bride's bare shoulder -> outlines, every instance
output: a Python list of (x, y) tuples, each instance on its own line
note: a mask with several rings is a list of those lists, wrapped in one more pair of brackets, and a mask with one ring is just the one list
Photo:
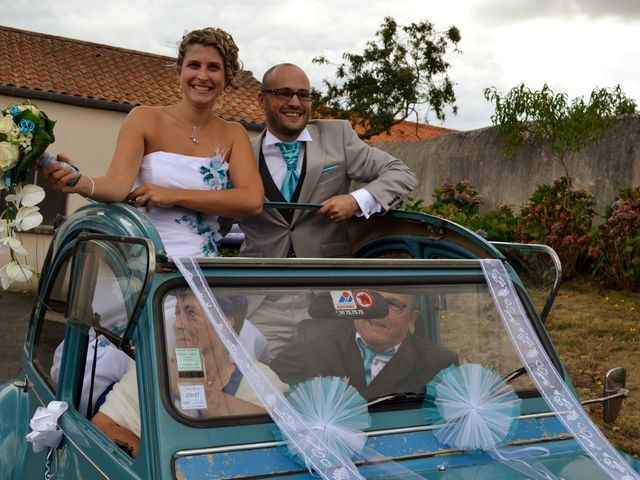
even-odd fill
[(245, 127), (237, 121), (231, 121), (227, 120), (217, 117), (219, 124), (219, 128), (227, 135), (231, 135), (235, 136), (238, 135), (243, 136), (247, 134)]
[(133, 108), (129, 113), (128, 117), (134, 120), (151, 120), (155, 121), (167, 119), (171, 118), (172, 116), (170, 112), (169, 107), (163, 106), (147, 106), (141, 105)]

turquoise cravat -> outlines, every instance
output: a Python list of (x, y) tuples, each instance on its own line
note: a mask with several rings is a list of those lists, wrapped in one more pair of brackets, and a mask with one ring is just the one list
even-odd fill
[(276, 144), (280, 149), (287, 166), (287, 171), (280, 189), (283, 195), (288, 202), (290, 202), (294, 194), (298, 184), (299, 178), (299, 174), (297, 171), (297, 164), (301, 143), (300, 141), (291, 141), (287, 142), (280, 142)]
[(376, 356), (380, 357), (384, 357), (390, 359), (395, 353), (395, 348), (391, 348), (384, 352), (377, 352), (368, 347), (362, 338), (358, 337), (357, 339), (357, 343), (362, 355), (364, 363), (365, 377), (367, 385), (371, 383), (372, 379), (372, 369), (373, 361)]

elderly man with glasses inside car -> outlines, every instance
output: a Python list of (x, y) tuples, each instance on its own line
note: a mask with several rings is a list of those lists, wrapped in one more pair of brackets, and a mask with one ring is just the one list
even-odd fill
[[(372, 214), (385, 211), (408, 194), (417, 184), (416, 176), (402, 161), (361, 141), (347, 121), (310, 119), (312, 94), (309, 80), (305, 72), (295, 65), (283, 63), (270, 68), (264, 75), (258, 99), (266, 114), (267, 129), (252, 142), (268, 201), (323, 204), (319, 211), (284, 209), (266, 209), (260, 214), (244, 218), (239, 225), (246, 235), (240, 255), (258, 257), (348, 257), (351, 253), (345, 221), (356, 215), (367, 218)], [(350, 181), (361, 183), (363, 187), (349, 193)]]
[[(311, 303), (308, 312), (310, 317), (299, 324), (292, 341), (284, 347), (270, 365), (282, 380), (292, 385), (315, 376), (331, 376), (346, 377), (365, 399), (371, 400), (390, 395), (413, 393), (422, 394), (426, 384), (441, 370), (458, 362), (457, 354), (443, 345), (432, 342), (415, 328), (420, 315), (417, 296), (398, 291), (392, 292), (354, 290), (317, 296)], [(342, 307), (352, 301), (354, 305), (367, 306), (347, 310)], [(348, 297), (347, 303), (337, 301), (338, 293), (343, 298)]]

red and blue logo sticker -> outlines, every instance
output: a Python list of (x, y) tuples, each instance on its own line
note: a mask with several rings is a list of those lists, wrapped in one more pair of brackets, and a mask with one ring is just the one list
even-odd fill
[(338, 291), (330, 291), (331, 296), (334, 308), (338, 311), (344, 312), (349, 311), (354, 311), (353, 314), (359, 314), (358, 310), (366, 310), (374, 307), (374, 303), (373, 296), (368, 291), (360, 290), (353, 292), (350, 290), (340, 290)]

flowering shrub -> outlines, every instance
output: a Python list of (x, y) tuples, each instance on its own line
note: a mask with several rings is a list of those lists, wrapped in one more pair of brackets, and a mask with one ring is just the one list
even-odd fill
[(19, 232), (31, 230), (40, 224), (43, 218), (36, 205), (44, 199), (44, 190), (36, 185), (22, 185), (25, 178), (38, 158), (54, 140), (53, 129), (55, 122), (50, 119), (34, 105), (27, 101), (19, 105), (14, 104), (0, 111), (0, 190), (7, 189), (0, 217), (0, 254), (9, 252), (12, 260), (0, 269), (0, 283), (5, 290), (14, 280), (29, 281), (33, 275), (33, 269), (27, 265), (21, 265), (16, 256), (26, 256), (27, 252), (17, 235)]
[(562, 177), (551, 185), (545, 184), (539, 185), (529, 201), (522, 207), (520, 217), (514, 214), (512, 205), (499, 203), (495, 210), (477, 212), (483, 199), (467, 180), (454, 185), (447, 183), (436, 189), (436, 202), (425, 206), (422, 199), (408, 197), (399, 208), (405, 210), (430, 214), (451, 220), (476, 232), (491, 241), (537, 243), (549, 245), (557, 252), (562, 261), (564, 277), (573, 277), (577, 273), (591, 273), (607, 287), (640, 291), (640, 187), (622, 189), (614, 202), (606, 211), (606, 222), (593, 232), (591, 227), (594, 214), (594, 196), (583, 190), (573, 189), (567, 177)]
[(469, 226), (470, 218), (477, 215), (480, 205), (484, 202), (484, 198), (477, 191), (469, 181), (463, 180), (454, 185), (447, 182), (436, 188), (434, 194), (435, 202), (424, 207), (420, 201), (414, 204), (419, 207), (418, 211), (447, 219), (462, 225)]
[(487, 211), (480, 213), (479, 208), (484, 202), (484, 197), (480, 195), (469, 181), (464, 180), (455, 184), (445, 183), (436, 189), (434, 194), (435, 202), (425, 206), (422, 199), (416, 199), (409, 196), (398, 209), (424, 213), (445, 218), (468, 228), (493, 241), (512, 241), (516, 239), (514, 229), (517, 223), (517, 219), (514, 214), (512, 205), (498, 203), (496, 210)]
[(517, 240), (515, 230), (518, 220), (513, 211), (513, 205), (510, 204), (498, 203), (495, 210), (489, 210), (481, 213), (471, 218), (466, 226), (480, 234), (485, 238), (491, 241), (513, 242)]
[(540, 184), (528, 202), (523, 206), (515, 231), (521, 242), (546, 244), (552, 247), (560, 257), (563, 267), (563, 273), (566, 278), (573, 277), (586, 262), (588, 248), (590, 241), (589, 234), (594, 213), (594, 204), (593, 195), (581, 189), (572, 189), (568, 177), (561, 177), (552, 184)]
[(640, 186), (634, 189), (630, 188), (621, 190), (613, 204), (607, 209), (605, 222), (594, 235), (589, 254), (594, 260), (593, 274), (608, 287), (640, 291)]
[(477, 214), (481, 205), (485, 202), (484, 197), (478, 193), (469, 180), (464, 180), (453, 185), (447, 182), (444, 183), (439, 187), (435, 189), (435, 202), (430, 206), (436, 212), (442, 211), (449, 212), (452, 205), (459, 212), (469, 217)]

